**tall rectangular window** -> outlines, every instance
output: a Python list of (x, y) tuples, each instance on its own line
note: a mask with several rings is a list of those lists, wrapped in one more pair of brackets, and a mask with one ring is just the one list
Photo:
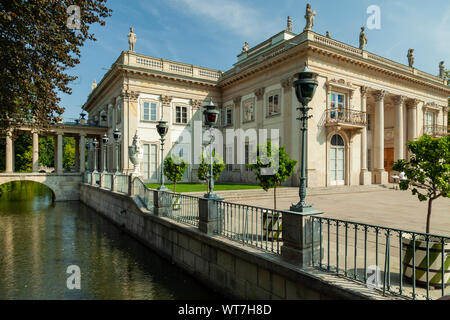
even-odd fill
[(157, 119), (157, 114), (156, 116), (157, 111), (157, 107), (156, 103), (144, 102), (143, 107), (143, 112), (142, 119), (145, 121), (156, 121)]
[(371, 114), (367, 114), (367, 130), (370, 131), (371, 131), (371, 125), (372, 119)]
[(226, 156), (225, 160), (226, 166), (226, 170), (231, 172), (232, 170), (232, 163), (234, 162), (233, 159), (233, 147), (226, 147)]
[(229, 109), (226, 109), (225, 117), (224, 126), (231, 126), (232, 124), (233, 111), (232, 108), (227, 108)]
[(188, 109), (187, 111), (187, 107), (180, 106), (176, 106), (176, 117), (175, 122), (181, 124), (187, 124), (187, 119), (188, 119), (187, 115)]
[(279, 100), (279, 95), (277, 94), (273, 94), (275, 95), (271, 95), (268, 97), (267, 112), (267, 116), (270, 116), (275, 115), (280, 113)]

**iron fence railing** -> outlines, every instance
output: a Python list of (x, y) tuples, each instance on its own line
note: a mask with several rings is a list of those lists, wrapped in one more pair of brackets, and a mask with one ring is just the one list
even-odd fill
[(246, 245), (252, 246), (275, 253), (280, 254), (280, 249), (282, 245), (282, 211), (241, 204), (219, 201), (215, 201), (215, 205), (218, 211), (218, 220), (217, 233), (228, 238), (242, 243)]
[(112, 190), (113, 188), (112, 184), (113, 182), (113, 174), (111, 173), (107, 173), (103, 174), (103, 188), (108, 190)]
[(140, 200), (145, 206), (148, 210), (152, 210), (154, 206), (154, 191), (150, 189), (145, 185), (141, 179), (137, 178), (134, 181), (134, 193)]
[(116, 175), (117, 191), (117, 192), (122, 193), (128, 193), (129, 189), (128, 191), (129, 178), (128, 175), (124, 175), (120, 174), (121, 175)]
[(167, 217), (168, 217), (177, 221), (183, 222), (194, 226), (198, 226), (199, 222), (199, 200), (200, 198), (192, 196), (170, 192), (161, 192), (160, 197), (161, 205), (167, 209)]
[(335, 108), (331, 109), (326, 109), (326, 123), (343, 123), (355, 125), (361, 125), (365, 126), (367, 123), (367, 113), (362, 111), (349, 109), (339, 108)]
[(435, 299), (450, 293), (446, 286), (450, 284), (450, 257), (450, 237), (441, 236), (410, 231), (316, 216), (311, 216), (310, 229), (319, 228), (319, 233), (312, 232), (312, 246), (311, 263), (313, 267), (347, 277), (392, 294), (414, 299)]

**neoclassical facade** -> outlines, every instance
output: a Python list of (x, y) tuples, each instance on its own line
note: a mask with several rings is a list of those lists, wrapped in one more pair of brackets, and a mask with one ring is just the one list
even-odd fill
[[(108, 127), (111, 142), (108, 146), (107, 167), (112, 171), (116, 166), (111, 132), (117, 128), (123, 133), (120, 148), (118, 165), (123, 172), (131, 172), (133, 167), (128, 158), (128, 148), (137, 130), (144, 147), (144, 160), (140, 168), (146, 182), (158, 182), (160, 160), (160, 143), (156, 128), (157, 121), (162, 118), (169, 123), (165, 154), (175, 153), (193, 160), (193, 138), (186, 140), (185, 132), (193, 133), (195, 121), (202, 121), (202, 103), (212, 100), (221, 110), (220, 130), (233, 129), (279, 129), (280, 142), (291, 156), (300, 162), (300, 129), (298, 104), (293, 88), (294, 75), (306, 64), (310, 70), (318, 73), (319, 86), (310, 105), (313, 117), (309, 120), (307, 170), (309, 187), (379, 184), (388, 182), (392, 175), (392, 161), (408, 157), (406, 143), (424, 134), (436, 136), (447, 135), (447, 109), (450, 90), (445, 79), (418, 70), (412, 66), (401, 64), (319, 34), (307, 28), (300, 34), (293, 33), (289, 27), (254, 47), (245, 45), (232, 69), (224, 72), (142, 55), (131, 50), (123, 52), (99, 84), (94, 88), (83, 107), (89, 114), (89, 121), (99, 122)], [(229, 141), (224, 141), (223, 154), (227, 164), (220, 180), (238, 182), (254, 182), (254, 177), (245, 165), (236, 164), (237, 148), (229, 149)], [(190, 165), (184, 180), (196, 182), (195, 165)], [(287, 184), (298, 185), (298, 168)], [(245, 160), (254, 146), (245, 143)]]

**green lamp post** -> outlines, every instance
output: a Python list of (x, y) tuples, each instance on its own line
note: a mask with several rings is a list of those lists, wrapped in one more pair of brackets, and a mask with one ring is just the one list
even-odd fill
[(219, 196), (213, 193), (214, 187), (214, 175), (213, 166), (214, 162), (213, 155), (213, 144), (215, 139), (213, 133), (213, 128), (216, 124), (219, 116), (219, 112), (220, 111), (216, 110), (211, 98), (210, 103), (204, 106), (206, 108), (203, 113), (205, 118), (205, 124), (209, 127), (210, 133), (210, 172), (208, 178), (209, 188), (209, 192), (203, 196), (207, 199), (221, 199)]
[(305, 64), (304, 69), (295, 76), (299, 79), (293, 82), (293, 86), (295, 90), (296, 96), (301, 105), (297, 110), (300, 110), (301, 114), (297, 120), (301, 120), (301, 152), (302, 156), (301, 163), (301, 171), (299, 193), (300, 201), (296, 204), (291, 206), (290, 211), (313, 214), (320, 213), (311, 206), (306, 203), (306, 169), (307, 151), (306, 147), (308, 126), (307, 125), (308, 120), (313, 116), (308, 114), (308, 111), (313, 109), (307, 106), (311, 101), (315, 93), (318, 83), (317, 78), (318, 74), (310, 71)]
[(160, 136), (161, 144), (161, 164), (160, 168), (161, 184), (159, 188), (156, 190), (163, 191), (167, 191), (168, 189), (164, 184), (164, 145), (165, 137), (168, 131), (168, 128), (167, 121), (161, 119), (156, 126), (157, 131)]

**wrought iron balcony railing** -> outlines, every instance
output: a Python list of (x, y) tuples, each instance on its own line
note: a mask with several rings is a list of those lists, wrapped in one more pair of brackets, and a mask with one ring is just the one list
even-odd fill
[(440, 137), (444, 136), (449, 135), (449, 129), (447, 126), (439, 125), (424, 125), (424, 134), (433, 136), (434, 137)]
[(358, 110), (346, 109), (342, 109), (339, 108), (335, 109), (326, 109), (326, 123), (329, 124), (337, 123), (342, 124), (347, 124), (359, 126), (363, 126), (367, 125), (367, 113)]

